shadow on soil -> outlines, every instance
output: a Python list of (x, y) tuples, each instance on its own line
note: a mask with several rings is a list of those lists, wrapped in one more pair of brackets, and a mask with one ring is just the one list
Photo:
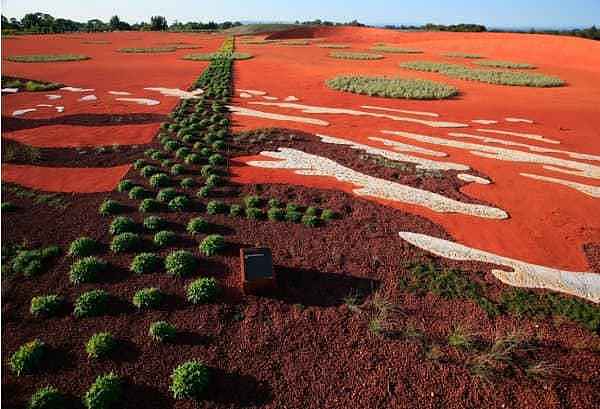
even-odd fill
[(59, 125), (92, 126), (96, 127), (101, 126), (128, 125), (161, 123), (166, 120), (168, 116), (148, 113), (133, 113), (124, 115), (114, 114), (86, 114), (68, 115), (44, 119), (26, 119), (2, 116), (3, 132), (9, 132), (48, 126)]

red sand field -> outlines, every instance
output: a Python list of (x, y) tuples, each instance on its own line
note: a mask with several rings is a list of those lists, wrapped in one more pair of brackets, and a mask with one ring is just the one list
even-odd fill
[[(314, 45), (298, 46), (276, 44), (246, 45), (239, 41), (238, 50), (256, 55), (253, 59), (236, 64), (236, 88), (265, 91), (280, 101), (291, 95), (300, 99), (295, 103), (313, 106), (358, 109), (364, 105), (438, 113), (440, 118), (417, 118), (466, 123), (468, 128), (447, 129), (361, 116), (326, 114), (305, 114), (298, 110), (272, 106), (250, 105), (251, 101), (269, 102), (259, 97), (237, 99), (234, 104), (258, 110), (321, 119), (331, 123), (328, 127), (294, 122), (283, 122), (244, 116), (234, 116), (235, 129), (244, 130), (269, 126), (281, 126), (353, 140), (380, 147), (378, 143), (367, 140), (371, 136), (384, 137), (447, 153), (445, 160), (465, 164), (493, 180), (493, 185), (470, 184), (463, 187), (462, 192), (482, 202), (496, 206), (509, 213), (509, 220), (492, 220), (454, 214), (435, 213), (421, 207), (394, 204), (399, 207), (424, 216), (443, 226), (459, 243), (524, 261), (563, 269), (582, 271), (590, 268), (581, 246), (600, 240), (600, 204), (598, 199), (564, 186), (526, 178), (518, 175), (523, 172), (564, 179), (599, 187), (598, 180), (556, 173), (537, 164), (501, 161), (474, 155), (465, 150), (422, 143), (379, 133), (384, 129), (410, 132), (447, 138), (447, 132), (462, 132), (481, 135), (476, 129), (483, 128), (542, 135), (561, 144), (547, 144), (511, 136), (488, 134), (484, 135), (532, 145), (596, 155), (600, 154), (600, 44), (575, 38), (486, 33), (400, 33), (379, 29), (326, 28), (287, 33), (285, 37), (315, 37), (320, 42), (351, 45), (346, 51), (365, 51), (379, 42), (423, 50), (423, 54), (385, 54), (384, 60), (368, 61), (343, 60), (327, 57), (331, 50)], [(569, 83), (566, 87), (542, 89), (502, 86), (452, 79), (436, 74), (404, 70), (398, 67), (399, 62), (414, 60), (430, 60), (469, 64), (468, 60), (441, 57), (446, 52), (465, 52), (479, 54), (491, 59), (532, 63), (539, 67), (536, 71), (561, 77)], [(461, 95), (453, 100), (433, 101), (406, 101), (362, 96), (328, 89), (323, 82), (342, 74), (365, 74), (424, 78), (455, 85)], [(290, 171), (252, 168), (240, 165), (235, 171), (239, 182), (254, 183), (273, 181), (299, 183), (306, 185), (351, 190), (337, 182), (292, 175)], [(499, 120), (497, 125), (487, 126), (470, 123), (475, 119)], [(507, 116), (532, 120), (534, 124), (505, 122)], [(277, 38), (283, 36), (275, 34), (268, 38)]]

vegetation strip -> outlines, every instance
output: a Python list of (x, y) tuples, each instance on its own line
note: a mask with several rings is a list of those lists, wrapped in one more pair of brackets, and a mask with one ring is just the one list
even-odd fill
[(458, 90), (451, 86), (426, 80), (380, 77), (339, 76), (327, 81), (327, 86), (333, 89), (343, 91), (374, 96), (393, 98), (416, 99), (444, 99), (452, 97), (458, 94)]
[(85, 55), (75, 54), (39, 54), (37, 55), (21, 55), (9, 56), (5, 57), (5, 59), (12, 62), (33, 63), (39, 63), (62, 62), (68, 62), (86, 60), (90, 59), (90, 57)]

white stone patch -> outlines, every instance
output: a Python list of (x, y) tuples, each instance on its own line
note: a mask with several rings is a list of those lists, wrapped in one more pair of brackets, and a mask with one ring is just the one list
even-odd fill
[(73, 87), (63, 87), (59, 89), (63, 91), (78, 92), (92, 92), (96, 90), (94, 89), (88, 89)]
[(287, 121), (303, 123), (314, 125), (325, 126), (329, 126), (329, 122), (317, 119), (304, 117), (279, 114), (272, 113), (255, 110), (243, 107), (233, 106), (229, 105), (228, 107), (231, 112), (236, 115), (253, 117), (276, 120), (279, 121)]
[(53, 107), (53, 105), (47, 104), (38, 104), (35, 106), (40, 107)]
[(516, 162), (533, 163), (543, 165), (543, 169), (552, 170), (558, 172), (596, 179), (600, 179), (600, 166), (533, 153), (499, 147), (465, 142), (399, 131), (388, 131), (384, 130), (382, 133), (404, 137), (426, 143), (468, 150), (471, 154), (487, 158), (512, 162)]
[(249, 98), (253, 98), (253, 95), (252, 95), (248, 93), (242, 92), (239, 94), (240, 98), (244, 98), (248, 99)]
[[(384, 157), (394, 161), (410, 163), (416, 164), (416, 168), (430, 170), (469, 170), (469, 167), (461, 164), (446, 162), (440, 162), (391, 151), (377, 148), (371, 146), (358, 143), (350, 140), (318, 134), (316, 135), (325, 143), (351, 146), (352, 149), (361, 150), (369, 154)], [(432, 153), (436, 156), (441, 152), (429, 151), (425, 149), (409, 145), (404, 145), (403, 151), (410, 151), (428, 154)], [(444, 157), (445, 154), (441, 153)]]
[(58, 113), (60, 113), (64, 112), (64, 106), (56, 106), (55, 108)]
[(425, 207), (433, 211), (441, 213), (458, 213), (478, 217), (494, 219), (504, 219), (508, 217), (507, 213), (500, 209), (488, 206), (461, 202), (439, 194), (363, 174), (341, 165), (330, 159), (310, 154), (292, 148), (279, 148), (278, 152), (270, 151), (260, 152), (263, 155), (280, 161), (249, 161), (248, 165), (262, 168), (293, 169), (296, 174), (303, 175), (332, 177), (342, 182), (350, 183), (357, 186), (352, 192), (359, 196), (367, 196)]
[(148, 87), (143, 89), (145, 90), (159, 92), (163, 95), (173, 97), (178, 97), (182, 99), (197, 99), (199, 95), (203, 94), (205, 92), (201, 89), (196, 89), (192, 91), (187, 91), (176, 88), (151, 87)]
[(20, 90), (17, 88), (3, 88), (2, 87), (1, 92), (6, 93), (16, 93)]
[(263, 99), (273, 101), (278, 100), (278, 98), (273, 96), (262, 96)]
[(366, 109), (386, 111), (391, 112), (395, 112), (414, 115), (420, 116), (435, 117), (439, 117), (440, 115), (436, 113), (420, 111), (406, 110), (402, 109), (398, 109), (383, 107), (374, 106), (366, 105), (362, 105), (361, 108)]
[(267, 95), (267, 92), (263, 91), (246, 89), (238, 89), (239, 92), (243, 92), (256, 96), (262, 96)]
[(457, 175), (457, 178), (463, 181), (470, 183), (475, 183), (479, 184), (486, 185), (490, 184), (492, 182), (490, 180), (473, 175), (469, 174), (461, 173)]
[(521, 118), (516, 118), (508, 117), (504, 119), (508, 122), (515, 123), (523, 123), (532, 124), (535, 122), (532, 120)]
[(153, 106), (160, 104), (160, 101), (152, 99), (142, 98), (116, 98), (117, 101), (128, 102), (136, 103), (140, 105)]
[(476, 120), (472, 120), (471, 122), (483, 125), (489, 125), (496, 124), (499, 122), (496, 120), (492, 120), (478, 119), (474, 119)]
[(284, 101), (289, 102), (293, 102), (300, 101), (298, 100), (300, 99), (295, 96), (287, 96), (284, 100)]
[(50, 100), (55, 100), (60, 99), (63, 97), (60, 95), (53, 94), (49, 94), (45, 96)]
[(430, 121), (419, 119), (406, 117), (402, 117), (386, 114), (347, 109), (315, 106), (306, 105), (294, 103), (278, 102), (248, 102), (252, 104), (270, 106), (276, 106), (281, 108), (296, 109), (308, 114), (336, 114), (340, 115), (369, 116), (390, 119), (396, 121), (410, 122), (437, 128), (457, 128), (468, 127), (468, 125), (460, 123), (439, 121)]
[(108, 94), (122, 96), (132, 95), (131, 94), (130, 92), (120, 91), (108, 91)]
[(499, 134), (519, 137), (529, 139), (554, 144), (560, 144), (560, 141), (549, 139), (541, 135), (514, 132), (501, 130), (477, 129), (478, 132), (482, 132)]
[(475, 139), (483, 141), (485, 143), (495, 143), (510, 146), (516, 146), (526, 148), (532, 152), (545, 153), (555, 153), (564, 154), (574, 159), (579, 159), (596, 161), (600, 161), (600, 156), (575, 152), (542, 147), (521, 143), (503, 139), (474, 135), (466, 133), (459, 133), (449, 132), (449, 136)]
[(533, 174), (527, 173), (520, 173), (520, 175), (526, 177), (542, 181), (563, 185), (579, 191), (582, 193), (595, 198), (600, 198), (600, 187), (575, 182), (562, 179), (556, 178)]
[(561, 270), (516, 260), (427, 235), (410, 232), (400, 232), (399, 234), (402, 239), (417, 247), (430, 252), (438, 256), (461, 261), (476, 261), (494, 264), (510, 268), (511, 272), (492, 268), (492, 274), (505, 284), (517, 287), (546, 289), (560, 292), (583, 298), (596, 303), (600, 303), (600, 275), (588, 272), (577, 272)]
[(22, 109), (13, 111), (12, 116), (14, 117), (23, 115), (27, 113), (36, 111), (38, 109), (32, 108), (28, 108), (26, 109)]
[(83, 97), (78, 99), (78, 101), (94, 101), (98, 99), (96, 95), (87, 95)]

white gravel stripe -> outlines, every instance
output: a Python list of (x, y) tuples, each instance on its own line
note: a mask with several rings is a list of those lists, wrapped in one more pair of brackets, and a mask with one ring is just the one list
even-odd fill
[(94, 89), (89, 89), (73, 87), (63, 87), (59, 89), (63, 91), (76, 92), (92, 92), (96, 90)]
[(197, 89), (192, 91), (187, 91), (176, 88), (152, 87), (148, 87), (143, 90), (158, 92), (165, 96), (176, 97), (183, 99), (196, 99), (205, 92), (201, 89)]
[(78, 99), (78, 101), (94, 101), (98, 99), (96, 95), (87, 95), (83, 97)]
[(228, 107), (231, 112), (235, 115), (255, 117), (280, 121), (286, 121), (304, 123), (314, 125), (325, 126), (329, 126), (329, 122), (317, 119), (304, 117), (287, 115), (265, 112), (237, 106), (233, 106), (229, 105)]
[(500, 130), (482, 129), (477, 129), (478, 132), (482, 132), (499, 134), (519, 137), (548, 143), (555, 144), (560, 144), (560, 141), (549, 139), (541, 135), (525, 133), (521, 133), (509, 131)]
[(475, 183), (485, 185), (491, 184), (491, 181), (487, 179), (479, 177), (474, 175), (461, 173), (457, 175), (457, 178), (463, 181), (470, 183)]
[(408, 114), (420, 116), (435, 117), (439, 117), (440, 115), (436, 113), (420, 111), (416, 111), (401, 109), (390, 108), (384, 107), (366, 105), (362, 105), (361, 108), (366, 109), (379, 110), (391, 112), (395, 112)]
[(496, 124), (499, 122), (495, 120), (475, 119), (477, 120), (472, 120), (471, 122), (483, 125), (489, 125)]
[(252, 95), (256, 96), (260, 96), (267, 95), (267, 92), (263, 91), (256, 90), (242, 89), (238, 89), (237, 91), (241, 92), (245, 92)]
[(532, 120), (521, 118), (515, 118), (509, 117), (504, 119), (508, 122), (515, 123), (523, 123), (532, 124), (535, 122)]
[(13, 111), (12, 116), (14, 117), (23, 115), (27, 113), (36, 111), (38, 109), (32, 108), (28, 108), (26, 109), (22, 109)]
[(131, 102), (136, 103), (141, 105), (152, 106), (160, 104), (160, 101), (152, 99), (142, 98), (116, 98), (117, 101), (127, 102)]
[(108, 91), (109, 94), (113, 95), (124, 96), (131, 95), (131, 93), (130, 92), (120, 91)]

